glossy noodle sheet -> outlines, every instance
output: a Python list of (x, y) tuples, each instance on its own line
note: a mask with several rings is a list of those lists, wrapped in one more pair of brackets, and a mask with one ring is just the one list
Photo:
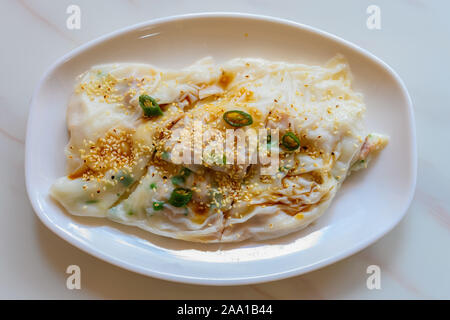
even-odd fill
[(94, 66), (78, 78), (67, 110), (67, 122), (70, 139), (65, 151), (67, 156), (67, 176), (59, 178), (51, 188), (51, 195), (74, 215), (104, 217), (120, 223), (135, 226), (159, 235), (190, 241), (205, 242), (232, 242), (252, 238), (259, 240), (278, 237), (305, 227), (318, 218), (326, 210), (342, 183), (352, 170), (366, 168), (372, 156), (387, 144), (387, 136), (366, 132), (363, 121), (365, 110), (362, 96), (351, 89), (352, 79), (348, 64), (342, 56), (336, 56), (323, 66), (312, 66), (247, 58), (238, 58), (219, 65), (210, 58), (205, 58), (182, 70), (163, 70), (150, 65), (124, 63)]

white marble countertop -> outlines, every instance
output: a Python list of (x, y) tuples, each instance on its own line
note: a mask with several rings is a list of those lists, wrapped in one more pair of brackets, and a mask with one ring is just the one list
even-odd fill
[[(334, 299), (450, 298), (450, 172), (438, 169), (444, 167), (449, 160), (450, 122), (450, 75), (450, 35), (450, 2), (417, 0), (387, 1), (285, 1), (279, 0), (177, 1), (37, 0), (1, 0), (2, 17), (0, 25), (2, 75), (0, 79), (0, 135), (2, 179), (0, 186), (0, 212), (4, 222), (0, 224), (0, 298), (73, 298), (198, 299), (205, 298), (228, 299), (313, 299), (317, 298)], [(396, 228), (383, 238), (358, 254), (320, 270), (301, 276), (269, 283), (237, 287), (210, 287), (173, 283), (146, 277), (126, 271), (99, 260), (79, 250), (62, 240), (46, 228), (34, 214), (26, 194), (24, 172), (24, 143), (29, 104), (33, 91), (44, 71), (59, 57), (85, 42), (112, 31), (142, 21), (171, 15), (207, 11), (229, 11), (255, 13), (285, 18), (313, 26), (335, 34), (370, 51), (391, 65), (404, 80), (413, 100), (416, 118), (419, 156), (418, 183), (415, 196), (407, 215)], [(80, 265), (82, 272), (81, 290), (67, 290), (66, 285), (66, 267), (72, 264)], [(366, 286), (366, 267), (373, 264), (381, 267), (381, 290), (368, 290)], [(66, 27), (67, 7), (73, 3), (81, 8), (81, 30), (70, 30)], [(370, 30), (366, 27), (367, 7), (373, 3), (381, 8), (381, 30)]]

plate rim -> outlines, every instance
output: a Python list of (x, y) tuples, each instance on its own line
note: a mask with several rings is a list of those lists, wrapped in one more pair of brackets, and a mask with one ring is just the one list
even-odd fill
[[(300, 275), (322, 268), (353, 255), (377, 241), (393, 229), (403, 218), (406, 214), (414, 197), (417, 180), (417, 168), (418, 164), (415, 117), (411, 98), (403, 81), (395, 71), (386, 63), (368, 51), (342, 38), (317, 28), (289, 20), (265, 15), (236, 12), (202, 12), (176, 15), (144, 21), (109, 33), (89, 41), (70, 51), (57, 60), (46, 70), (36, 86), (31, 99), (27, 123), (25, 147), (25, 172), (26, 188), (33, 210), (43, 224), (61, 238), (77, 248), (95, 257), (119, 267), (143, 275), (174, 282), (213, 286), (253, 284), (278, 280)], [(201, 18), (240, 18), (282, 24), (310, 32), (337, 42), (356, 51), (371, 60), (376, 62), (395, 79), (407, 103), (408, 122), (410, 126), (410, 146), (412, 155), (410, 175), (412, 182), (408, 191), (408, 198), (405, 202), (401, 214), (379, 233), (329, 257), (318, 261), (309, 265), (274, 273), (269, 273), (255, 277), (217, 278), (208, 278), (194, 277), (146, 269), (105, 253), (90, 245), (86, 244), (52, 222), (40, 206), (37, 199), (33, 195), (33, 184), (29, 176), (31, 158), (29, 144), (36, 111), (36, 102), (37, 96), (50, 74), (66, 61), (97, 44), (141, 28), (166, 23), (198, 19)]]

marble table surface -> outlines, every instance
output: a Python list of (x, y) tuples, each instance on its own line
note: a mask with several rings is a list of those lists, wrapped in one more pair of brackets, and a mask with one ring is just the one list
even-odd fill
[[(444, 169), (449, 162), (450, 120), (450, 60), (450, 2), (417, 0), (378, 1), (288, 1), (278, 0), (176, 1), (38, 0), (1, 0), (0, 38), (2, 42), (0, 53), (1, 68), (0, 85), (0, 137), (2, 182), (0, 186), (0, 213), (3, 221), (0, 225), (0, 298), (8, 299), (21, 298), (102, 299), (106, 298), (191, 299), (211, 298), (222, 299), (395, 299), (450, 298), (450, 172)], [(372, 52), (393, 67), (405, 82), (413, 101), (416, 118), (419, 159), (418, 182), (414, 199), (406, 216), (397, 227), (379, 241), (362, 251), (340, 262), (302, 276), (263, 284), (234, 287), (210, 287), (173, 283), (138, 275), (103, 262), (79, 250), (62, 240), (46, 228), (34, 214), (25, 191), (24, 162), (24, 144), (29, 104), (34, 89), (46, 68), (59, 57), (80, 45), (103, 34), (139, 22), (170, 15), (209, 11), (225, 11), (263, 14), (288, 19), (310, 25), (338, 35)], [(66, 289), (66, 267), (72, 264), (80, 265), (82, 272), (81, 290)], [(77, 4), (81, 10), (81, 29), (72, 31), (66, 27), (67, 6)], [(369, 290), (366, 285), (367, 266), (377, 264), (381, 270), (381, 290)], [(365, 11), (373, 3), (380, 9), (381, 30), (370, 30), (366, 24), (369, 14)]]

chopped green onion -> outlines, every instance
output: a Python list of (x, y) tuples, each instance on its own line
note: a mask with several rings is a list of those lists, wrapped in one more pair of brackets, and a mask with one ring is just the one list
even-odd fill
[(169, 160), (170, 156), (169, 152), (165, 151), (163, 152), (162, 153), (161, 158), (164, 160)]
[(238, 110), (231, 110), (224, 113), (223, 118), (225, 122), (234, 127), (242, 127), (250, 125), (254, 122), (251, 115), (245, 112)]
[(154, 98), (151, 97), (147, 95), (140, 95), (139, 98), (139, 103), (146, 117), (158, 116), (163, 115), (163, 113), (159, 105)]
[(172, 183), (175, 185), (180, 185), (185, 183), (187, 177), (189, 177), (192, 171), (190, 169), (183, 167), (180, 171), (179, 175), (173, 176), (171, 179)]
[(132, 215), (135, 213), (131, 210), (130, 209), (127, 213), (127, 215), (131, 216)]
[(172, 205), (176, 207), (182, 207), (186, 205), (192, 198), (192, 191), (189, 189), (180, 187), (173, 190), (170, 197), (168, 202)]
[(185, 167), (183, 167), (180, 172), (180, 176), (181, 175), (186, 178), (189, 177), (192, 171), (189, 169)]
[(150, 187), (152, 190), (156, 190), (157, 188), (156, 184), (155, 183), (151, 183), (150, 186)]
[(290, 167), (286, 166), (282, 166), (280, 167), (279, 168), (279, 172), (289, 171), (290, 169)]
[(84, 203), (89, 204), (94, 204), (98, 202), (98, 200), (88, 200)]
[(172, 183), (175, 185), (180, 185), (184, 183), (185, 181), (185, 177), (180, 175), (176, 175), (171, 178)]
[(163, 209), (164, 207), (164, 202), (158, 201), (153, 201), (153, 208), (155, 211), (159, 211)]
[(224, 195), (217, 190), (218, 189), (213, 189), (210, 193), (211, 201), (210, 208), (221, 208), (222, 206), (223, 196)]
[(126, 187), (130, 186), (133, 182), (134, 181), (133, 178), (132, 179), (130, 175), (127, 174), (122, 173), (118, 174), (118, 178), (121, 183)]
[(300, 146), (300, 141), (298, 137), (292, 132), (287, 132), (282, 138), (282, 145), (287, 149), (291, 151), (298, 149)]

